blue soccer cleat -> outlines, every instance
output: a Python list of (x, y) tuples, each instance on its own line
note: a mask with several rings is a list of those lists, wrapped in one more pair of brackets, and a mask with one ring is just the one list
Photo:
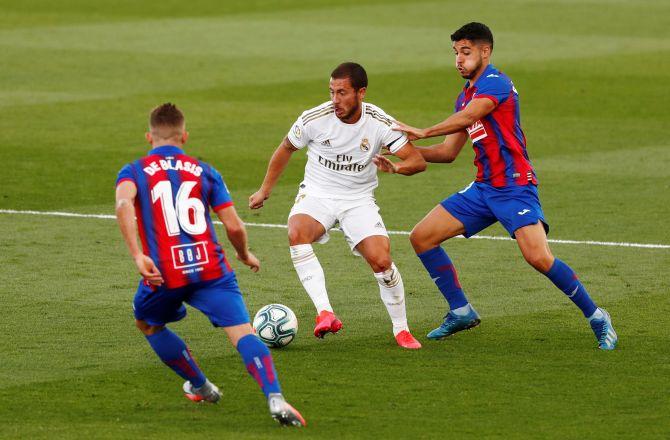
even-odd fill
[(473, 328), (479, 325), (481, 321), (479, 316), (472, 306), (468, 305), (468, 313), (464, 315), (457, 315), (450, 311), (444, 318), (444, 322), (437, 328), (431, 331), (427, 336), (429, 339), (438, 340), (442, 339), (460, 331)]
[(599, 308), (599, 310), (603, 313), (604, 317), (601, 319), (591, 319), (589, 322), (597, 340), (598, 340), (598, 348), (604, 350), (614, 350), (618, 341), (617, 335), (612, 325), (610, 316), (606, 310)]

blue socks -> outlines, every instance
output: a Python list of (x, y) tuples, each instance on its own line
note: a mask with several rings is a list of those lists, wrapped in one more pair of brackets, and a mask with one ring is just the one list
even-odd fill
[(596, 311), (597, 307), (590, 297), (588, 293), (571, 268), (563, 262), (556, 258), (551, 268), (545, 275), (562, 291), (569, 297), (572, 302), (580, 308), (585, 317), (590, 317)]
[[(182, 339), (166, 327), (161, 331), (145, 338), (162, 361), (184, 379), (190, 381), (194, 387), (199, 388), (205, 383), (206, 378), (196, 362), (192, 357), (188, 348)], [(268, 349), (254, 334), (249, 334), (238, 341), (237, 349), (240, 354), (249, 373), (257, 382), (266, 396), (271, 393), (281, 393), (280, 387), (272, 358)]]
[(184, 379), (190, 381), (194, 387), (199, 388), (205, 383), (206, 378), (196, 362), (192, 357), (188, 348), (182, 339), (166, 327), (161, 331), (149, 336), (145, 336), (150, 345), (162, 361)]
[(449, 257), (442, 247), (439, 246), (417, 255), (421, 261), (440, 291), (448, 302), (451, 310), (457, 309), (468, 304), (468, 300), (465, 296), (458, 279), (456, 271)]
[(256, 335), (250, 334), (243, 337), (238, 341), (237, 348), (250, 375), (254, 378), (261, 388), (266, 397), (271, 393), (281, 393), (281, 391), (272, 357), (268, 349), (260, 340)]
[[(422, 253), (417, 255), (421, 261), (440, 291), (448, 302), (451, 310), (457, 309), (469, 304), (461, 287), (454, 267), (446, 252), (439, 246)], [(545, 275), (579, 307), (585, 317), (591, 317), (597, 308), (588, 293), (571, 268), (559, 259), (555, 259), (553, 265)]]

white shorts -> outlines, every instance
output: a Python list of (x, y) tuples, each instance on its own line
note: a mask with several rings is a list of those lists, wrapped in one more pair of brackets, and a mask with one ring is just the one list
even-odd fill
[(326, 243), (329, 239), (328, 231), (339, 223), (340, 227), (353, 253), (360, 256), (355, 247), (365, 238), (378, 235), (388, 237), (387, 231), (379, 212), (379, 208), (372, 196), (354, 200), (323, 198), (302, 193), (298, 193), (288, 217), (298, 214), (306, 214), (318, 221), (324, 228), (326, 232), (315, 242)]

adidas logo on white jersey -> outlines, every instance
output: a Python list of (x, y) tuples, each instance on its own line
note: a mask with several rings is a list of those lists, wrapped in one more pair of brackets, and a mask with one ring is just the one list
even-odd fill
[(331, 144), (329, 140), (328, 139), (326, 140), (321, 142), (321, 145), (328, 147), (331, 147)]

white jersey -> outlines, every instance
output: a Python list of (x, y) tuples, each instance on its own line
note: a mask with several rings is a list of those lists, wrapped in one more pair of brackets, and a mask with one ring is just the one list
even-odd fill
[(333, 103), (328, 101), (312, 109), (303, 112), (292, 127), (287, 136), (288, 140), (298, 149), (308, 147), (304, 179), (300, 186), (301, 192), (319, 197), (346, 199), (352, 200), (372, 195), (378, 184), (377, 169), (371, 159), (384, 148), (388, 148), (394, 154), (409, 141), (405, 134), (391, 129), (393, 119), (377, 106), (363, 102), (361, 118), (355, 123), (351, 124), (344, 123), (335, 115)]

